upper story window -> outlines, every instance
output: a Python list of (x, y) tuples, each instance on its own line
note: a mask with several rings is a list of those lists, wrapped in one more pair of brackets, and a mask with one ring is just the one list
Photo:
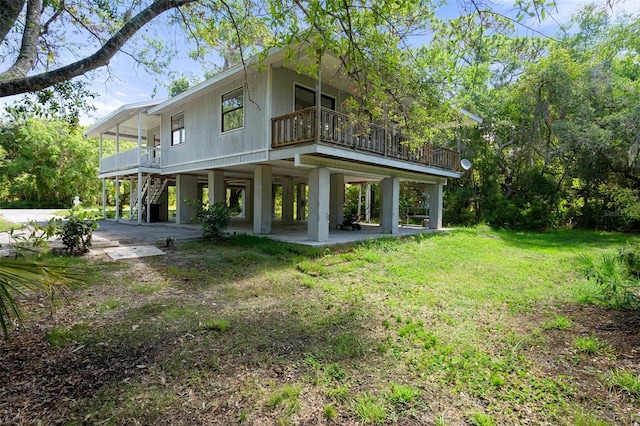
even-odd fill
[(184, 112), (171, 117), (171, 146), (179, 145), (185, 143), (185, 127)]
[[(296, 111), (303, 109), (309, 108), (315, 106), (315, 91), (309, 89), (299, 85), (295, 85), (295, 107), (294, 105)], [(321, 99), (321, 106), (328, 109), (335, 110), (335, 99), (327, 95), (322, 94)]]
[(153, 136), (153, 147), (159, 147), (161, 144), (160, 133), (155, 133)]
[(224, 132), (243, 127), (244, 118), (243, 109), (243, 88), (239, 88), (222, 96), (222, 132)]

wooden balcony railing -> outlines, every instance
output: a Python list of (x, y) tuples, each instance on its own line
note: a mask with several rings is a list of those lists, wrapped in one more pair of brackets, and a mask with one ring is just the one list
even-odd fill
[[(328, 109), (321, 108), (321, 133), (320, 141), (324, 143), (410, 162), (440, 168), (446, 170), (459, 171), (459, 165), (460, 157), (458, 152), (442, 147), (426, 144), (417, 149), (411, 148), (401, 142), (399, 135), (394, 135), (383, 127), (375, 124), (359, 125), (353, 125), (347, 116)], [(312, 142), (316, 140), (316, 108), (312, 107), (281, 116), (272, 118), (272, 148), (279, 148), (299, 144)]]

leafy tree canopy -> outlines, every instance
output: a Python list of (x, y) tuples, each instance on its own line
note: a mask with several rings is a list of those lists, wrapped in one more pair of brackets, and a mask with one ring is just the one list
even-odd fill
[[(512, 30), (513, 21), (493, 11), (486, 0), (470, 0), (461, 3), (460, 18), (448, 21), (438, 18), (435, 13), (442, 4), (438, 2), (406, 0), (351, 0), (347, 1), (321, 0), (40, 0), (1, 0), (0, 7), (0, 53), (4, 61), (0, 75), (0, 97), (43, 90), (107, 65), (119, 50), (130, 55), (148, 69), (164, 72), (171, 57), (178, 53), (166, 43), (168, 29), (184, 34), (190, 54), (211, 70), (216, 59), (222, 58), (224, 68), (263, 48), (298, 45), (305, 41), (312, 53), (331, 50), (341, 59), (346, 73), (353, 78), (355, 91), (373, 114), (376, 106), (391, 101), (398, 110), (411, 109), (407, 94), (426, 96), (421, 103), (434, 107), (450, 89), (452, 73), (446, 68), (457, 63), (444, 54), (458, 49), (450, 41), (463, 40), (471, 46), (478, 37)], [(523, 20), (530, 16), (544, 18), (553, 8), (553, 0), (518, 0), (516, 6), (521, 13), (517, 18)], [(435, 48), (412, 49), (412, 41), (415, 36), (426, 36), (441, 41)]]

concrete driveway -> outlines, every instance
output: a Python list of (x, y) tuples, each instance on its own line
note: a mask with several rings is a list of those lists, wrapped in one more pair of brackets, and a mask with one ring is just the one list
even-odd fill
[(35, 220), (39, 222), (45, 222), (54, 217), (62, 217), (64, 216), (54, 215), (54, 212), (59, 212), (64, 209), (0, 209), (0, 215), (7, 221), (18, 224), (26, 224), (31, 220)]
[[(145, 224), (138, 226), (137, 222), (124, 220), (117, 222), (110, 220), (100, 220), (98, 229), (93, 232), (93, 240), (96, 246), (109, 246), (109, 242), (124, 245), (153, 244), (170, 238), (180, 241), (190, 241), (200, 239), (202, 235), (202, 231), (198, 225), (153, 224)], [(53, 214), (61, 209), (0, 209), (0, 215), (7, 221), (20, 225), (25, 224), (32, 220), (42, 224), (54, 217), (65, 217)], [(0, 244), (5, 245), (9, 243), (8, 235), (0, 232)]]

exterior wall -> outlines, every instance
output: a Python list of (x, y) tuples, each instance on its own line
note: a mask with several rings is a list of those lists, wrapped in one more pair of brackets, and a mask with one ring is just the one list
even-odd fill
[[(294, 111), (294, 86), (297, 84), (315, 91), (316, 83), (315, 79), (299, 74), (292, 70), (287, 68), (282, 67), (273, 69), (272, 86), (272, 101), (271, 108), (273, 117), (287, 114)], [(322, 93), (336, 99), (336, 110), (343, 113), (342, 103), (349, 95), (325, 84), (323, 84)]]
[[(266, 101), (268, 94), (269, 71), (249, 73), (247, 87), (245, 87), (243, 104), (244, 126), (224, 133), (221, 130), (221, 104), (223, 95), (245, 85), (245, 77), (241, 76), (193, 99), (161, 115), (161, 139), (163, 172), (181, 172), (215, 167), (226, 164), (239, 164), (254, 161), (258, 151), (266, 151), (270, 145), (270, 119), (267, 115)], [(171, 146), (171, 117), (181, 112), (185, 113), (185, 144)], [(208, 160), (224, 158), (229, 160), (217, 165)], [(257, 159), (265, 158), (266, 154), (260, 154)]]
[(146, 140), (146, 146), (152, 147), (153, 145), (153, 138), (155, 134), (160, 133), (161, 129), (160, 125), (155, 127), (148, 130), (147, 131), (145, 135), (147, 139)]

